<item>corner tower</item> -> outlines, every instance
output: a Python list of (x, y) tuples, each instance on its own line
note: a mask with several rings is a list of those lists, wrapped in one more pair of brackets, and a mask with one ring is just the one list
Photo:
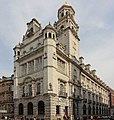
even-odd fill
[(64, 45), (65, 49), (65, 53), (68, 55), (69, 55), (70, 58), (75, 57), (78, 61), (79, 59), (79, 44), (78, 31), (79, 27), (77, 23), (76, 23), (74, 19), (75, 13), (75, 12), (71, 5), (67, 3), (63, 4), (58, 10), (58, 19), (57, 23), (56, 21), (54, 25), (57, 31), (57, 37), (58, 41)]

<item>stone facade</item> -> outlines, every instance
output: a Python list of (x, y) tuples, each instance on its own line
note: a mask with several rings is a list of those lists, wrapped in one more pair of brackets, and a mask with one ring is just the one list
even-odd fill
[(36, 19), (32, 19), (27, 25), (27, 30), (23, 38), (22, 42), (15, 46), (14, 51), (14, 85), (15, 93), (14, 91), (15, 111), (15, 118), (26, 118), (27, 120), (31, 120), (35, 118), (38, 120), (42, 120), (46, 119), (51, 120), (63, 120), (67, 116), (71, 119), (75, 119), (78, 117), (85, 119), (87, 119), (92, 115), (108, 115), (109, 96), (109, 91), (105, 83), (102, 82), (95, 74), (95, 70), (90, 71), (89, 64), (85, 65), (83, 62), (82, 57), (79, 58), (79, 42), (80, 40), (78, 36), (78, 31), (79, 27), (74, 18), (75, 12), (71, 5), (70, 6), (67, 2), (58, 9), (58, 20), (52, 26), (50, 23), (44, 28), (42, 28), (40, 23)]
[(73, 98), (79, 98), (80, 94), (80, 84), (79, 80), (80, 80), (79, 76), (80, 72), (79, 67), (79, 45), (78, 30), (78, 26), (74, 19), (75, 12), (71, 5), (65, 3), (58, 11), (58, 20), (53, 26), (49, 23), (43, 30), (41, 25), (36, 19), (32, 19), (27, 25), (27, 29), (26, 33), (23, 37), (22, 43), (15, 46), (14, 51), (14, 84), (15, 93), (14, 91), (15, 111), (15, 118), (25, 118), (31, 120), (35, 117), (40, 120), (47, 119), (53, 120), (55, 119), (62, 120), (64, 116), (74, 117), (73, 113), (74, 113), (76, 112), (76, 108), (73, 112)]
[[(9, 77), (4, 77), (4, 76), (0, 79), (0, 119), (2, 119), (2, 117), (6, 117), (7, 115), (8, 119), (10, 118), (11, 119), (15, 118), (14, 117), (14, 108), (13, 93), (13, 86), (14, 88), (13, 84), (14, 86), (13, 76)], [(4, 113), (5, 112), (2, 113), (1, 111), (7, 111)]]
[(81, 93), (83, 101), (82, 102), (82, 116), (84, 120), (85, 118), (85, 120), (91, 117), (91, 116), (95, 118), (95, 117), (102, 116), (108, 116), (110, 112), (110, 96), (109, 98), (110, 91), (109, 87), (99, 78), (98, 77), (96, 74), (96, 70), (90, 70), (90, 66), (92, 65), (88, 64), (85, 65), (83, 61), (84, 58), (82, 57), (78, 58), (80, 59), (81, 72), (80, 77), (81, 75), (81, 84), (82, 88)]

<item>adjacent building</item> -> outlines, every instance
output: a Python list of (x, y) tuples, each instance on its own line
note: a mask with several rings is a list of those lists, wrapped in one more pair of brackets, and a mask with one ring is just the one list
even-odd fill
[(13, 75), (10, 77), (5, 77), (3, 76), (0, 80), (0, 112), (3, 112), (1, 113), (0, 114), (0, 118), (1, 120), (3, 116), (4, 118), (4, 114), (5, 112), (5, 116), (8, 118), (14, 118), (14, 108), (13, 93), (14, 82), (13, 79)]
[(93, 118), (100, 116), (108, 116), (110, 113), (110, 99), (109, 94), (110, 96), (110, 90), (108, 86), (96, 75), (96, 70), (91, 70), (90, 67), (92, 65), (88, 64), (85, 64), (83, 60), (85, 59), (82, 57), (80, 57), (81, 75), (80, 73), (81, 77), (81, 86), (82, 88), (81, 93), (83, 101), (82, 102), (82, 111), (83, 111), (82, 113), (83, 117), (85, 120), (91, 117), (95, 117)]
[(114, 116), (114, 89), (113, 91), (110, 87), (110, 115), (113, 116)]
[(70, 119), (75, 119), (79, 117), (83, 119), (88, 119), (89, 117), (101, 115), (109, 115), (109, 90), (105, 83), (97, 77), (94, 70), (90, 70), (90, 64), (86, 65), (83, 63), (83, 59), (79, 54), (79, 42), (80, 40), (78, 36), (78, 31), (79, 27), (74, 18), (75, 16), (75, 12), (71, 5), (65, 2), (58, 10), (58, 20), (52, 26), (50, 23), (43, 29), (41, 25), (34, 17), (27, 25), (27, 30), (23, 38), (22, 42), (15, 46), (14, 51), (14, 90), (15, 114), (14, 112), (15, 118), (19, 119), (23, 118), (28, 120), (32, 120), (35, 118), (38, 120), (42, 120), (46, 119), (53, 120), (62, 120), (66, 117), (70, 117)]

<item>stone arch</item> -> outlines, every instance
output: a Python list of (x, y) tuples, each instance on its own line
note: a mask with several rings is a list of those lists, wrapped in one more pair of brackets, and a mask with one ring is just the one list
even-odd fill
[(43, 101), (39, 101), (38, 104), (38, 115), (42, 114), (43, 116), (45, 113), (45, 105)]
[(20, 103), (18, 107), (19, 111), (19, 115), (23, 115), (24, 113), (24, 108), (22, 103)]
[(31, 102), (29, 102), (27, 107), (28, 113), (28, 115), (33, 115), (33, 103)]
[(83, 115), (86, 115), (86, 105), (84, 103), (83, 108)]
[(91, 115), (91, 106), (89, 104), (88, 109), (88, 115)]

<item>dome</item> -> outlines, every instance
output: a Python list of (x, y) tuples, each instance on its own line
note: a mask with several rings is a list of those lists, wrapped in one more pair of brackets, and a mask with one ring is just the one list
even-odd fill
[(50, 24), (50, 21), (49, 24), (43, 29), (51, 29), (55, 31), (56, 32), (55, 28)]
[(52, 25), (51, 25), (49, 21), (49, 24), (44, 28), (47, 29), (45, 28), (54, 29)]
[(66, 2), (62, 5), (65, 6), (72, 6), (67, 2)]

